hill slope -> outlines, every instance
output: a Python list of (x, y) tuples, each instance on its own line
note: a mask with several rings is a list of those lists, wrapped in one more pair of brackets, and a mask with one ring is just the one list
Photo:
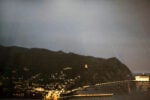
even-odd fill
[[(19, 47), (14, 46), (10, 47), (8, 47), (0, 46), (0, 74), (5, 75), (3, 74), (7, 74), (8, 70), (12, 70), (11, 71), (15, 69), (19, 70), (20, 73), (22, 69), (29, 69), (30, 71), (28, 72), (29, 76), (34, 74), (35, 73), (53, 73), (61, 71), (65, 68), (71, 68), (70, 73), (69, 71), (68, 77), (74, 77), (80, 75), (83, 80), (81, 81), (94, 82), (102, 82), (118, 80), (124, 80), (132, 78), (132, 75), (130, 70), (116, 58), (105, 59), (92, 57), (90, 56), (85, 56), (72, 53), (65, 53), (61, 51), (56, 52), (45, 49), (34, 48), (30, 49)], [(85, 63), (86, 64), (88, 65), (88, 68), (84, 68)]]

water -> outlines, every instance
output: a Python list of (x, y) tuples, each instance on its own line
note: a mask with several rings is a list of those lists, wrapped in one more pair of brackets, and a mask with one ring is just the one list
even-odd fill
[[(65, 100), (150, 100), (150, 94), (148, 91), (147, 93), (143, 93), (129, 94), (117, 95), (106, 97), (75, 97), (67, 99)], [(12, 98), (14, 99), (8, 98), (10, 99), (0, 99), (1, 100), (43, 100), (41, 99), (30, 99), (24, 98), (26, 99), (20, 98)]]
[(116, 95), (108, 97), (80, 97), (82, 98), (78, 97), (74, 98), (70, 98), (69, 100), (150, 100), (150, 94), (148, 93), (143, 93), (145, 94), (141, 93), (143, 94), (138, 93), (140, 94), (136, 94), (122, 95)]
[(41, 99), (36, 99), (24, 98), (12, 98), (14, 99), (10, 98), (6, 98), (4, 99), (0, 99), (1, 100), (43, 100)]
[[(118, 84), (114, 86), (115, 85), (111, 86), (111, 84), (109, 87), (109, 85), (101, 87), (100, 86), (95, 88), (95, 87), (86, 88), (88, 89), (85, 91), (81, 91), (81, 93), (83, 92), (84, 94), (84, 92), (88, 93), (92, 92), (93, 93), (98, 93), (96, 92), (100, 93), (100, 92), (105, 90), (108, 91), (108, 90), (112, 92), (109, 93), (118, 93), (112, 96), (104, 97), (74, 97), (66, 99), (68, 100), (150, 100), (150, 82), (145, 82), (147, 83), (141, 82), (143, 83), (139, 82), (136, 82), (136, 88), (132, 88), (134, 89), (129, 91), (131, 92), (127, 93), (124, 93), (122, 89), (125, 89), (123, 88), (119, 88), (119, 89), (116, 87), (120, 86)], [(1, 99), (0, 97), (0, 100), (43, 100), (41, 99), (33, 99), (21, 98), (5, 99)], [(125, 86), (125, 84), (124, 84), (121, 86)], [(80, 91), (79, 92), (80, 94)]]

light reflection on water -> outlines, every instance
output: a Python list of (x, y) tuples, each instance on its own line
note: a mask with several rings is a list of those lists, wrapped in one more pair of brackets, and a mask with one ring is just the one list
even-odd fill
[[(134, 94), (130, 94), (126, 95), (128, 94), (121, 95), (117, 95), (106, 97), (76, 97), (65, 99), (66, 100), (150, 100), (150, 92), (146, 92), (148, 93), (140, 93)], [(1, 100), (43, 100), (41, 99), (29, 99), (25, 98), (27, 99), (20, 98), (14, 99), (16, 98), (12, 99), (0, 99)]]
[[(139, 92), (127, 94), (116, 95), (105, 97), (74, 97), (66, 99), (62, 99), (65, 100), (150, 100), (150, 91), (146, 91), (148, 92)], [(23, 98), (9, 98), (1, 99), (0, 97), (0, 100), (44, 100), (42, 99), (37, 99)]]

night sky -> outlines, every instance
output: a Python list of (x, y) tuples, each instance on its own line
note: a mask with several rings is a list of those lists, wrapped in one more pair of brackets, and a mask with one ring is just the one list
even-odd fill
[(6, 46), (13, 46), (13, 45), (31, 48), (45, 48), (51, 50), (57, 51), (62, 50), (65, 52), (72, 52), (84, 55), (88, 55), (98, 57), (107, 58), (112, 57), (116, 57), (129, 67), (133, 72), (150, 72), (150, 0), (0, 0), (0, 44)]

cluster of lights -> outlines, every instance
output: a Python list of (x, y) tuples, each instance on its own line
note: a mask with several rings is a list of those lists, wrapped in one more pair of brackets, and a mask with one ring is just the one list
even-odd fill
[(135, 79), (137, 81), (149, 81), (149, 76), (136, 76)]

